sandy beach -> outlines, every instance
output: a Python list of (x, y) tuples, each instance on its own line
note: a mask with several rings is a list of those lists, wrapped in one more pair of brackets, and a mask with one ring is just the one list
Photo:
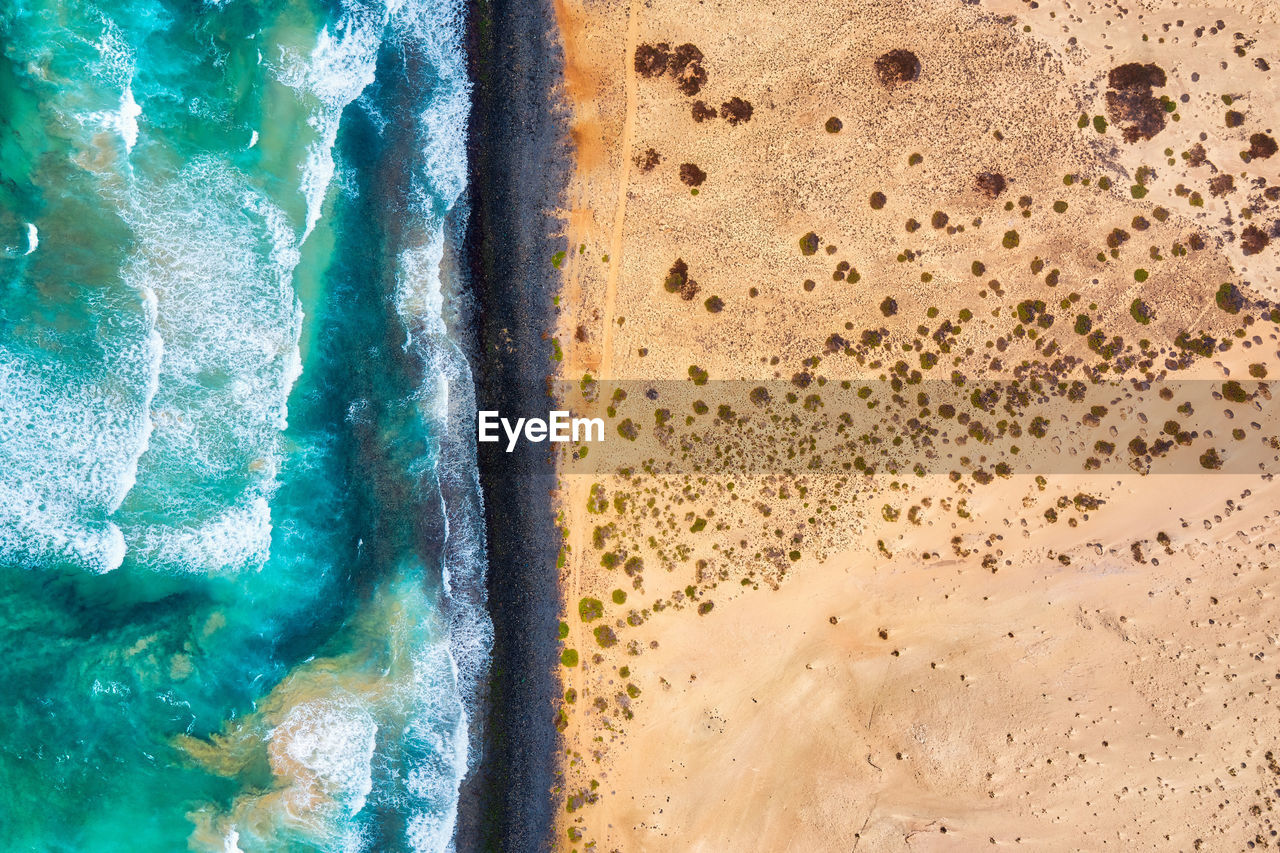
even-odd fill
[[(1276, 433), (1265, 378), (1277, 369), (1277, 285), (1276, 10), (1262, 3), (1102, 5), (1051, 2), (597, 3), (555, 2), (572, 169), (543, 244), (519, 258), (519, 276), (553, 304), (553, 327), (535, 349), (562, 399), (606, 420), (605, 442), (560, 449), (553, 501), (559, 535), (558, 694), (543, 710), (560, 737), (551, 848), (576, 851), (707, 850), (1234, 850), (1275, 845), (1276, 646), (1280, 616), (1273, 599)], [(940, 404), (944, 389), (964, 386), (961, 405)]]

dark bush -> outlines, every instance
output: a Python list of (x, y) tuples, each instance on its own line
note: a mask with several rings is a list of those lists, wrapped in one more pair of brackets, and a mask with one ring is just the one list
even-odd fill
[(915, 54), (905, 49), (895, 49), (879, 56), (874, 62), (874, 71), (881, 85), (892, 87), (903, 83), (917, 81), (921, 70), (921, 63)]
[(1112, 69), (1108, 77), (1109, 88), (1105, 96), (1108, 114), (1113, 122), (1123, 127), (1123, 139), (1132, 144), (1140, 139), (1150, 140), (1166, 126), (1166, 112), (1164, 103), (1152, 93), (1152, 88), (1166, 86), (1166, 73), (1156, 64), (1127, 63)]
[(978, 190), (989, 198), (994, 199), (998, 197), (1006, 188), (1006, 180), (1001, 174), (992, 172), (979, 173), (975, 178), (975, 184)]
[(721, 105), (721, 114), (730, 125), (736, 125), (749, 121), (754, 113), (751, 103), (735, 95)]
[(642, 173), (647, 173), (653, 170), (661, 161), (661, 156), (654, 148), (648, 148), (645, 152), (639, 153), (634, 157), (633, 161)]
[(634, 58), (634, 70), (642, 77), (649, 78), (660, 76), (666, 72), (670, 58), (670, 49), (668, 44), (660, 43), (655, 45), (643, 44), (637, 47)]
[(1258, 158), (1266, 159), (1276, 154), (1277, 150), (1277, 143), (1272, 137), (1262, 133), (1256, 133), (1249, 136), (1250, 146), (1248, 154), (1251, 159)]
[(684, 163), (679, 168), (679, 176), (681, 181), (686, 185), (690, 187), (697, 187), (704, 183), (708, 175), (696, 165), (691, 163)]
[(714, 107), (709, 107), (703, 100), (697, 100), (693, 102), (691, 109), (693, 119), (699, 123), (716, 118), (718, 114)]
[(1241, 234), (1241, 246), (1244, 255), (1254, 255), (1264, 250), (1270, 242), (1270, 238), (1266, 232), (1251, 224), (1244, 228)]

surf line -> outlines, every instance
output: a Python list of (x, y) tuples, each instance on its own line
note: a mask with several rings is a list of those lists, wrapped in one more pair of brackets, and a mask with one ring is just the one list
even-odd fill
[(552, 442), (598, 442), (604, 440), (604, 421), (600, 418), (573, 418), (567, 410), (553, 410), (548, 413), (548, 418), (518, 418), (513, 421), (500, 415), (496, 410), (478, 410), (477, 415), (478, 442), (499, 442), (501, 438), (496, 429), (500, 426), (507, 439), (506, 453), (512, 452), (522, 437), (531, 443)]

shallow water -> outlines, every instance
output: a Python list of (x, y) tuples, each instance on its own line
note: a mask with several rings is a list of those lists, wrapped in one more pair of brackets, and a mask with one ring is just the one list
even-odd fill
[(465, 189), (465, 131), (469, 98), (461, 43), (461, 4), (452, 0), (221, 2), (16, 0), (0, 9), (0, 675), (10, 700), (0, 735), (0, 848), (16, 850), (439, 850), (448, 848), (473, 731), (467, 713), (487, 663), (489, 624), (483, 608), (483, 546), (471, 440), (473, 401), (467, 364), (444, 322), (449, 290), (440, 273)]

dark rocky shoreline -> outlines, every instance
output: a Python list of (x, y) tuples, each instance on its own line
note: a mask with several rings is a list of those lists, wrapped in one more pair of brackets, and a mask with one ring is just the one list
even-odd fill
[[(558, 279), (550, 258), (564, 245), (557, 214), (573, 166), (565, 109), (559, 95), (563, 59), (551, 4), (545, 0), (474, 0), (468, 16), (468, 54), (474, 94), (468, 145), (471, 217), (464, 246), (476, 301), (479, 352), (475, 357), (478, 407), (518, 416), (544, 415), (550, 407), (547, 378), (553, 363), (550, 336)], [(554, 806), (550, 790), (559, 764), (559, 742), (551, 710), (560, 686), (557, 677), (559, 593), (556, 560), (561, 540), (551, 505), (556, 473), (542, 446), (525, 443), (509, 454), (498, 443), (478, 446), (488, 542), (488, 593), (495, 638), (485, 713), (484, 752), (479, 768), (462, 783), (456, 841), (458, 851), (533, 851), (550, 849)]]

